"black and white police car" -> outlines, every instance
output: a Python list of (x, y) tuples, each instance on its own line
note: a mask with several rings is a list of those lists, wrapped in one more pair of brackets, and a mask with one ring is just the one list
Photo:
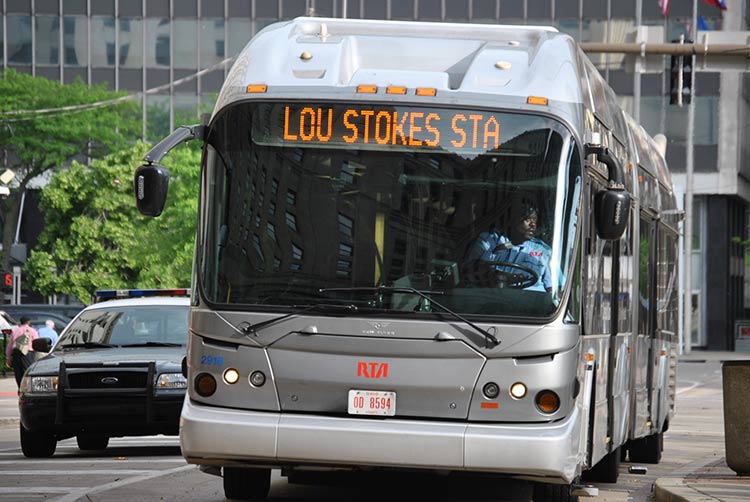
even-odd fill
[(25, 373), (19, 391), (20, 437), (23, 454), (28, 457), (48, 457), (54, 454), (57, 441), (75, 436), (80, 450), (100, 450), (107, 447), (110, 437), (156, 435), (178, 435), (180, 413), (187, 385), (181, 369), (182, 360), (185, 355), (188, 330), (189, 291), (185, 289), (171, 290), (114, 290), (97, 292), (97, 302), (85, 308), (69, 323), (53, 348), (49, 337), (33, 340), (34, 351), (50, 354), (35, 362)]

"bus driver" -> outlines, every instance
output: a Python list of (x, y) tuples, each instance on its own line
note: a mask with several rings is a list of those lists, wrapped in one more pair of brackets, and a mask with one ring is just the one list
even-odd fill
[(539, 291), (551, 291), (552, 285), (549, 263), (552, 249), (546, 243), (534, 237), (537, 229), (537, 211), (533, 206), (523, 205), (513, 209), (507, 235), (501, 235), (493, 224), (487, 232), (481, 233), (477, 240), (471, 245), (464, 261), (465, 271), (474, 283), (484, 286), (507, 286)]

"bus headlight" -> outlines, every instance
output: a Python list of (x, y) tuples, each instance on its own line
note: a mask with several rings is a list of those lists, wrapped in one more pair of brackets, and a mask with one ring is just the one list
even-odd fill
[(20, 384), (19, 394), (52, 394), (57, 392), (59, 378), (56, 376), (24, 376)]
[(524, 397), (527, 393), (527, 389), (525, 385), (521, 382), (517, 382), (510, 386), (509, 391), (512, 397), (516, 399), (520, 399)]
[(180, 373), (164, 373), (159, 375), (155, 385), (156, 389), (185, 389), (187, 386), (187, 381), (185, 377)]

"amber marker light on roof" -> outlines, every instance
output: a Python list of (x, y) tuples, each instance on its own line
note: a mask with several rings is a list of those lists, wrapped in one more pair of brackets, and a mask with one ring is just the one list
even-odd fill
[(267, 86), (264, 84), (251, 84), (247, 86), (246, 91), (248, 93), (265, 93), (267, 90)]
[(374, 85), (361, 85), (357, 86), (357, 93), (365, 93), (372, 94), (377, 93), (378, 88)]
[(544, 97), (532, 96), (528, 96), (527, 100), (527, 104), (537, 105), (541, 105), (545, 106), (548, 105), (548, 99)]
[(417, 88), (416, 91), (416, 95), (419, 96), (436, 96), (436, 89), (434, 88), (425, 88), (421, 87), (423, 88)]
[(386, 93), (389, 94), (396, 94), (405, 95), (407, 92), (407, 88), (403, 86), (388, 86), (386, 89)]

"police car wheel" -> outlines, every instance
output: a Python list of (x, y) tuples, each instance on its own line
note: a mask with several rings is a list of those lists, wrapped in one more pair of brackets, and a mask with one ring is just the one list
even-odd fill
[(56, 449), (56, 438), (51, 434), (39, 431), (37, 432), (32, 432), (27, 429), (21, 424), (20, 427), (20, 438), (23, 455), (29, 458), (40, 458), (53, 456)]

